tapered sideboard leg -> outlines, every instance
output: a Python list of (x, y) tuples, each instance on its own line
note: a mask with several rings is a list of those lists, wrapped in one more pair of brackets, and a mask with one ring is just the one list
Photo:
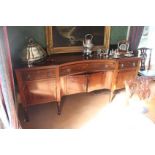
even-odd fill
[(114, 91), (111, 91), (110, 94), (109, 101), (110, 103), (113, 99), (115, 94), (114, 95)]
[(60, 102), (57, 102), (57, 114), (60, 115), (61, 115), (61, 106)]
[(24, 122), (28, 122), (29, 120), (28, 112), (28, 108), (26, 106), (24, 109)]

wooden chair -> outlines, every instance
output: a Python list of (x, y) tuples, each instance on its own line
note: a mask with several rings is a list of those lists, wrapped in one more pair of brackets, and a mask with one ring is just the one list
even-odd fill
[(128, 96), (128, 97), (132, 97), (134, 94), (138, 95), (139, 99), (141, 100), (145, 100), (145, 99), (150, 97), (151, 91), (149, 85), (152, 80), (153, 79), (149, 78), (141, 76), (142, 77), (137, 77), (136, 79), (125, 81), (125, 89)]
[(147, 105), (149, 102), (151, 96), (151, 92), (150, 85), (151, 79), (147, 77), (140, 76), (135, 79), (127, 81), (125, 81), (125, 89), (127, 97), (127, 102), (129, 105), (130, 106), (136, 110), (140, 111), (138, 112), (142, 112), (144, 113), (148, 111)]
[(138, 50), (138, 54), (141, 58), (141, 61), (140, 70), (138, 74), (141, 76), (152, 77), (154, 80), (155, 78), (155, 71), (151, 70), (151, 58), (152, 50), (151, 48), (147, 48), (143, 47), (144, 48), (139, 48)]
[(117, 49), (121, 52), (127, 52), (129, 48), (129, 44), (127, 40), (121, 40), (123, 41), (119, 41), (117, 45)]

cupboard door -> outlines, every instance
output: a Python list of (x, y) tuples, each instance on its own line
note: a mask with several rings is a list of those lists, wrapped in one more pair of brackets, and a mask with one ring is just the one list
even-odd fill
[(88, 77), (88, 92), (100, 89), (110, 89), (111, 87), (112, 79), (113, 75), (113, 71), (108, 71), (106, 72), (102, 72), (89, 74)]
[(105, 73), (104, 72), (102, 73), (93, 73), (88, 75), (88, 91), (87, 89), (88, 92), (100, 89), (103, 89), (104, 86), (104, 82), (105, 78), (104, 79)]
[(42, 80), (27, 81), (26, 84), (26, 92), (28, 99), (27, 97), (28, 103), (28, 104), (32, 105), (33, 104), (38, 104), (51, 102), (56, 100), (56, 83), (55, 79), (44, 79)]
[(86, 89), (87, 79), (86, 75), (75, 75), (73, 76), (67, 76), (66, 79), (66, 93), (67, 95), (72, 94), (84, 92), (86, 92)]
[(136, 70), (122, 70), (118, 72), (116, 83), (116, 89), (120, 89), (125, 88), (125, 84), (124, 83), (126, 79), (127, 81), (130, 80), (132, 80), (136, 78), (137, 74)]

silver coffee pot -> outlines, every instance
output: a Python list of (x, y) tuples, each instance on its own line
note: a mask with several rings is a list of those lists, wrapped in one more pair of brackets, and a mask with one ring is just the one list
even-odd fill
[(83, 52), (84, 55), (89, 56), (92, 54), (93, 42), (92, 44), (93, 35), (91, 34), (86, 34), (84, 39), (83, 42), (84, 51)]

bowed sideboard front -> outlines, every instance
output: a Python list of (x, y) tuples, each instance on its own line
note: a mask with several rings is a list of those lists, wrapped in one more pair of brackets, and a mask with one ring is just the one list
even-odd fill
[(62, 96), (79, 93), (90, 92), (96, 90), (103, 89), (107, 89), (111, 90), (110, 99), (111, 100), (113, 96), (115, 90), (124, 88), (124, 81), (127, 80), (134, 79), (137, 75), (139, 68), (140, 59), (135, 57), (133, 58), (120, 59), (94, 60), (90, 60), (76, 61), (54, 65), (53, 64), (46, 66), (37, 66), (29, 68), (21, 68), (15, 70), (18, 85), (18, 89), (20, 96), (22, 105), (27, 113), (27, 111), (29, 106), (51, 102), (56, 101), (58, 109), (58, 115), (61, 111), (61, 100)]

